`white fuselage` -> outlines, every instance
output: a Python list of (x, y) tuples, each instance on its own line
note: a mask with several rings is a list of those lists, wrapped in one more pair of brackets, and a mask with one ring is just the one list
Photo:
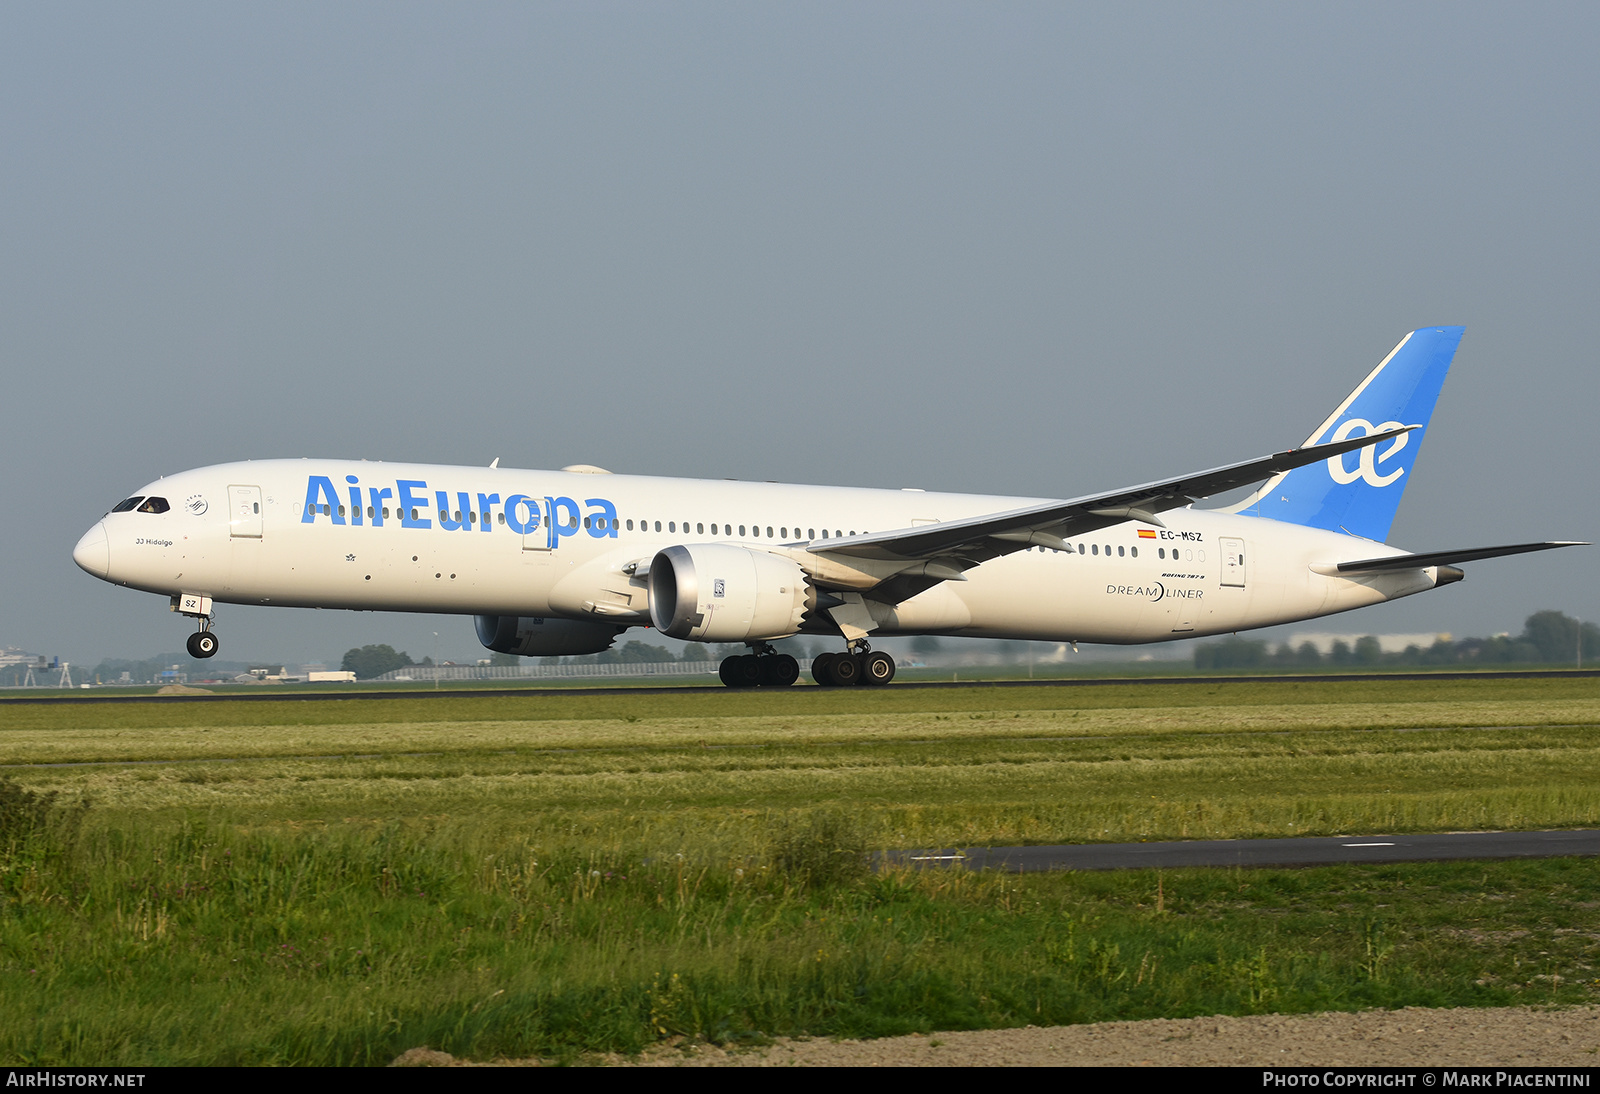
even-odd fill
[[(166, 499), (167, 512), (110, 512), (80, 543), (75, 556), (83, 567), (113, 583), (160, 594), (196, 594), (227, 603), (473, 615), (542, 616), (648, 626), (644, 573), (656, 551), (677, 544), (724, 543), (782, 554), (806, 565), (806, 545), (1014, 509), (1046, 499), (581, 473), (320, 460), (279, 460), (226, 464), (185, 472), (149, 484), (139, 494)], [(1195, 509), (1164, 512), (1164, 529), (1128, 521), (1068, 542), (1073, 551), (1034, 547), (988, 561), (894, 606), (873, 605), (878, 634), (923, 633), (1109, 643), (1142, 643), (1261, 627), (1343, 611), (1431, 589), (1439, 577), (1432, 568), (1347, 578), (1321, 572), (1342, 561), (1403, 553), (1368, 540), (1264, 519)]]

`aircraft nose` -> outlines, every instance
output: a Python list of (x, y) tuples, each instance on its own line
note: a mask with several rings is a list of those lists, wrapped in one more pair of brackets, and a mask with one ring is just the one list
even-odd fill
[(105, 578), (109, 570), (109, 542), (103, 522), (98, 522), (81, 537), (73, 551), (73, 559), (82, 569), (96, 577)]

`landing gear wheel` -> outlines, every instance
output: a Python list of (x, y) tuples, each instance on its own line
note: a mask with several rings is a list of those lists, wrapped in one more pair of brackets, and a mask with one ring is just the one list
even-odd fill
[(861, 659), (851, 654), (837, 655), (829, 667), (829, 672), (836, 684), (840, 686), (852, 686), (861, 682), (862, 672)]
[(215, 634), (209, 630), (193, 633), (186, 642), (187, 652), (196, 659), (205, 659), (214, 656), (219, 648), (219, 644)]
[(814, 681), (820, 686), (828, 687), (837, 686), (831, 674), (831, 665), (840, 655), (829, 652), (820, 654), (813, 658), (811, 671)]
[(799, 665), (796, 659), (786, 653), (758, 658), (761, 670), (761, 686), (786, 687), (795, 683), (799, 676)]
[(735, 655), (724, 659), (719, 667), (719, 677), (726, 686), (737, 688), (758, 686), (762, 681), (760, 659), (753, 655)]
[(886, 684), (894, 678), (896, 667), (894, 660), (888, 653), (877, 651), (866, 655), (862, 667), (861, 684), (878, 685)]

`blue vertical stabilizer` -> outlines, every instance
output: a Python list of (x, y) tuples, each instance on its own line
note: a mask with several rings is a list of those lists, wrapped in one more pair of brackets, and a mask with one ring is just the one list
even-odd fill
[(1232, 511), (1295, 524), (1344, 532), (1380, 542), (1386, 539), (1464, 327), (1435, 327), (1416, 330), (1406, 337), (1304, 443), (1327, 443), (1410, 425), (1419, 427), (1392, 440), (1278, 475)]

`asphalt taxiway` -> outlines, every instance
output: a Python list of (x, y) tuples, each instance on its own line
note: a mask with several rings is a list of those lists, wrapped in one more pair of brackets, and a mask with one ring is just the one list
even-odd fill
[(890, 851), (884, 858), (890, 863), (924, 867), (962, 866), (969, 869), (992, 869), (1016, 872), (1206, 867), (1288, 867), (1359, 863), (1387, 863), (1483, 859), (1535, 858), (1600, 855), (1600, 830), (1481, 832), (1410, 835), (1361, 835), (1303, 838), (1175, 841), (1162, 842)]

